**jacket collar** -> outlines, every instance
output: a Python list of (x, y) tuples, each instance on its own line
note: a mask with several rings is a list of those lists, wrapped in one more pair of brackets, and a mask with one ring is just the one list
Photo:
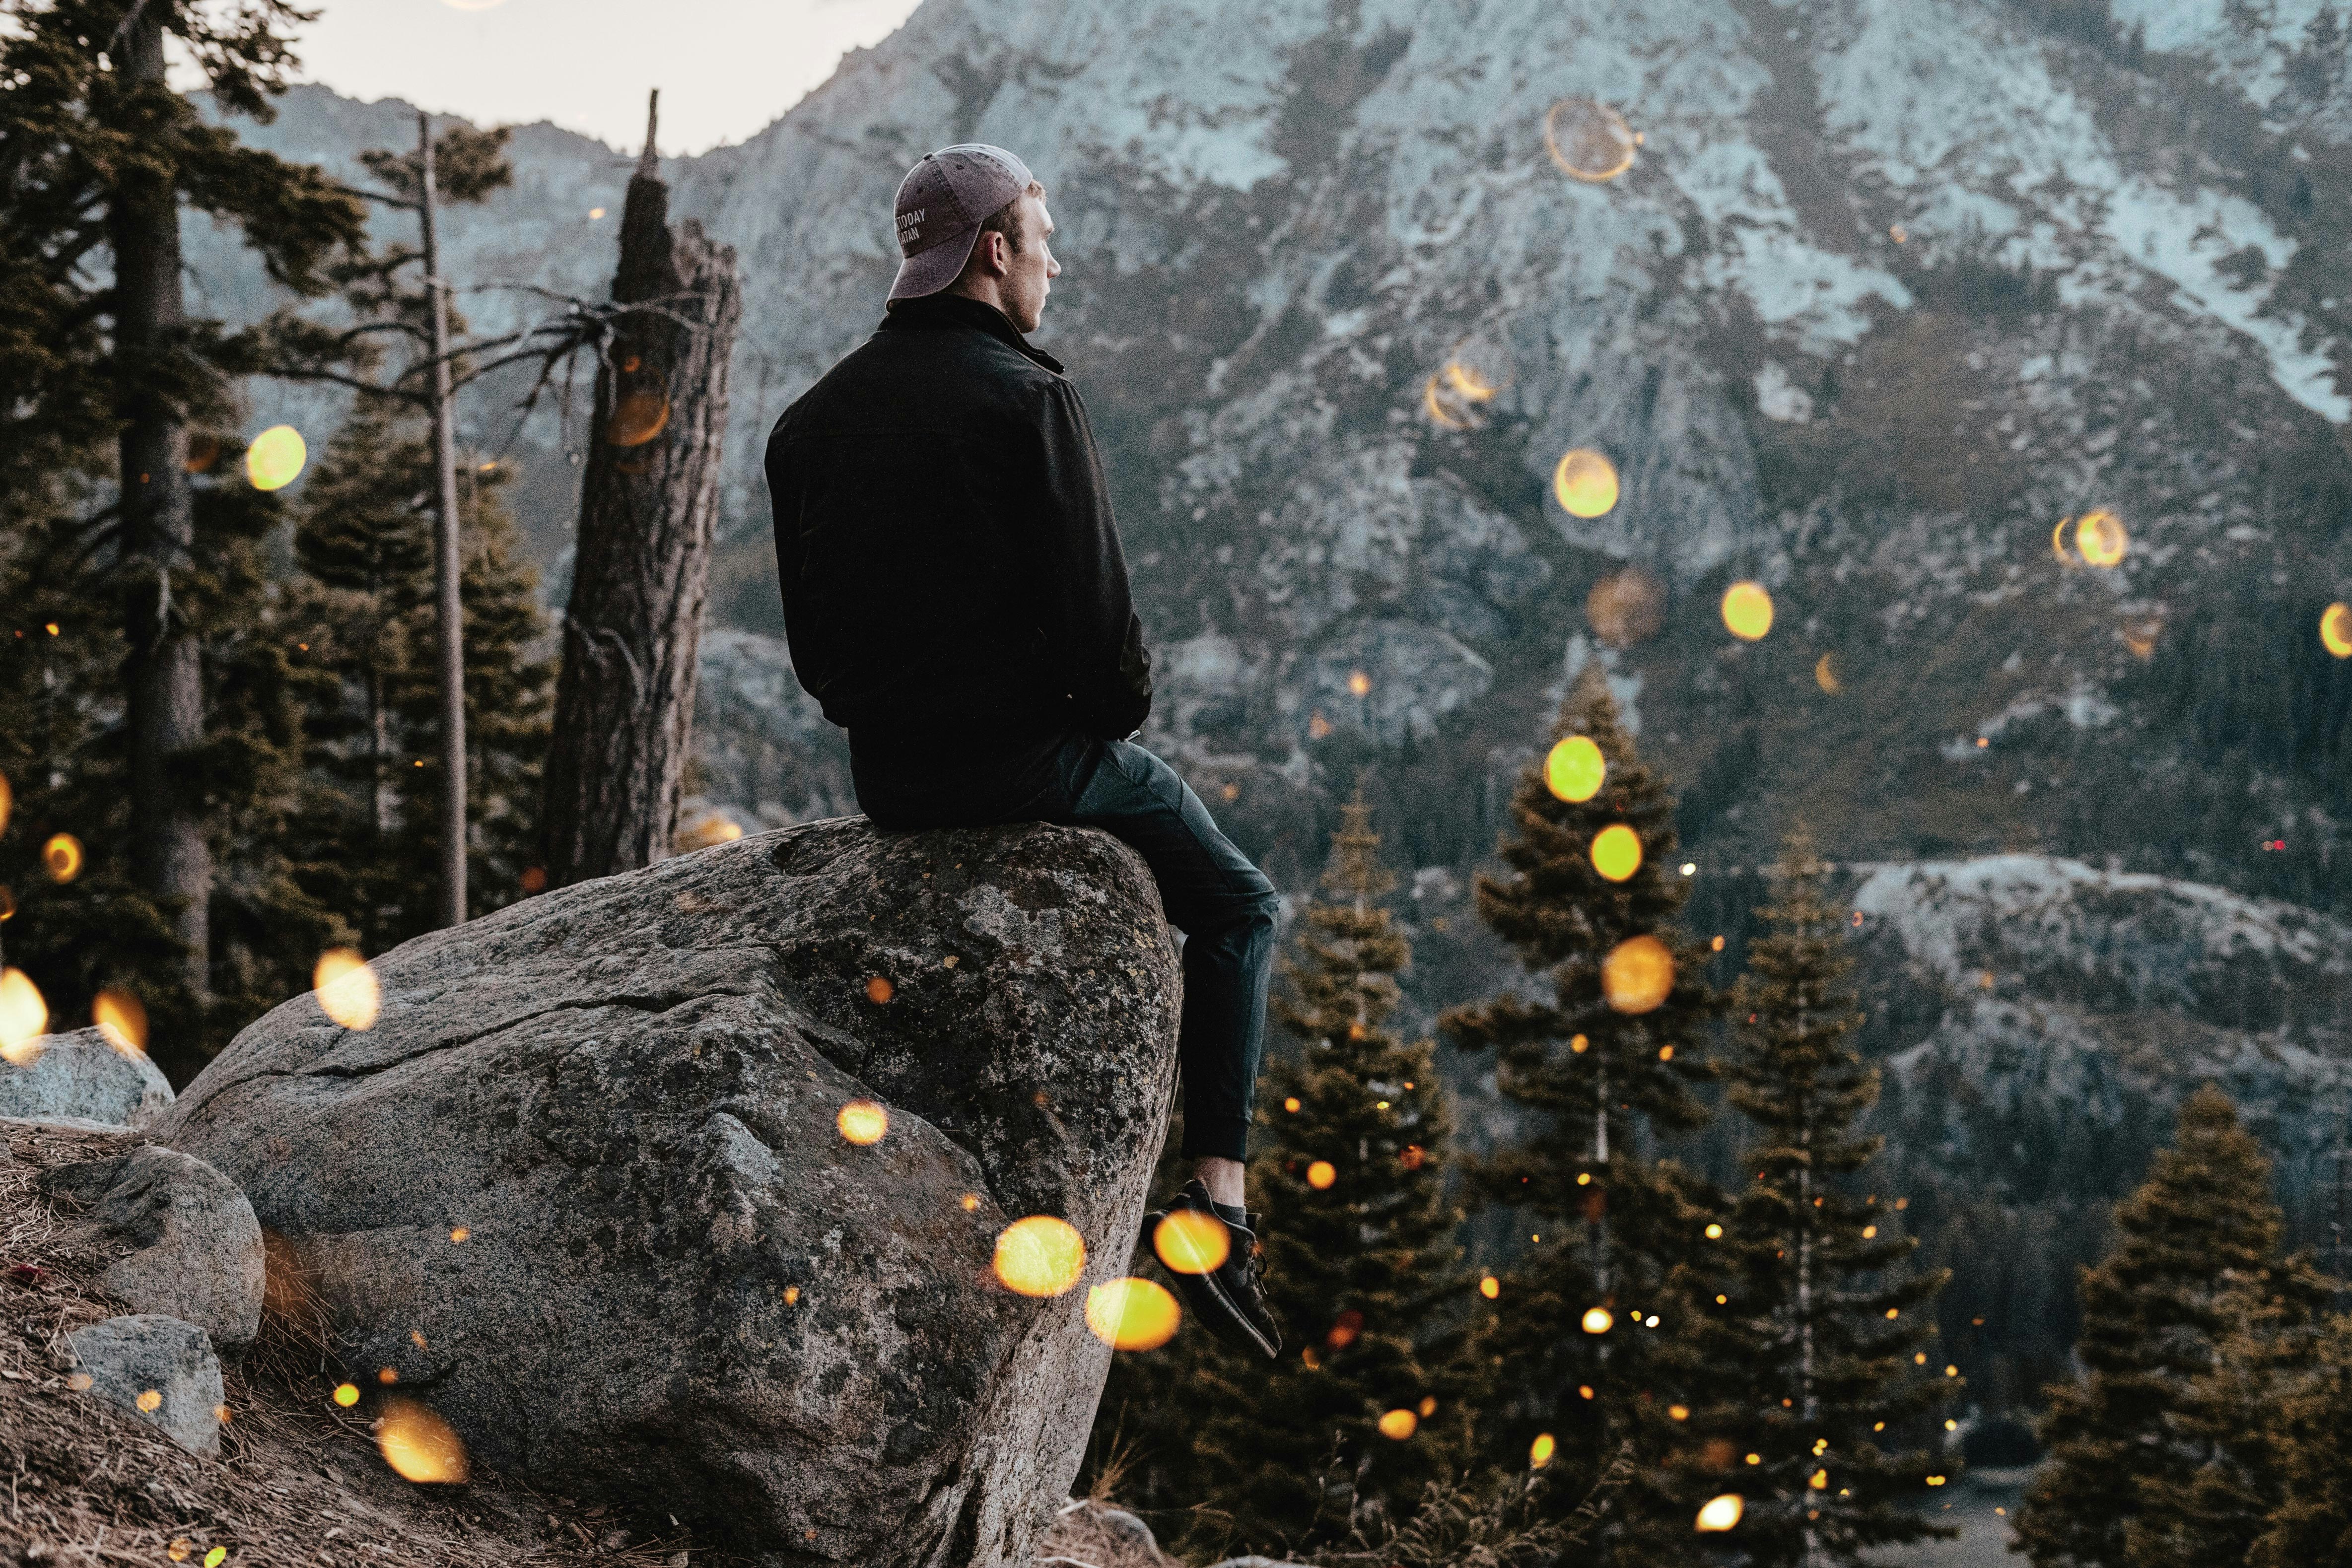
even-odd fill
[(957, 294), (943, 292), (898, 301), (888, 307), (880, 330), (930, 329), (950, 326), (964, 326), (978, 329), (1002, 340), (1044, 368), (1058, 375), (1066, 373), (1065, 366), (1057, 359), (1030, 344), (1004, 314), (991, 305)]

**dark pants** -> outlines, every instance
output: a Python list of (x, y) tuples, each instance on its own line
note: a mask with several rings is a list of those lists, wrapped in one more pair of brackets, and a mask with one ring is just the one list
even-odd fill
[(943, 789), (935, 758), (929, 768), (877, 767), (861, 758), (855, 776), (860, 804), (879, 827), (907, 829), (1031, 821), (1103, 829), (1137, 850), (1155, 876), (1168, 921), (1186, 936), (1182, 955), (1184, 992), (1179, 1042), (1185, 1115), (1183, 1157), (1245, 1159), (1257, 1073), (1261, 1063), (1278, 898), (1269, 880), (1223, 835), (1197, 796), (1165, 762), (1139, 746), (1075, 736), (999, 767), (956, 767), (950, 789)]

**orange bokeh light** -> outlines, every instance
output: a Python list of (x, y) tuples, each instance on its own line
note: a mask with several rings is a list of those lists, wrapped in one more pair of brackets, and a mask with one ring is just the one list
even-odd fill
[(1644, 934), (1619, 944), (1603, 961), (1601, 977), (1603, 994), (1612, 1009), (1629, 1014), (1647, 1013), (1664, 1003), (1675, 985), (1675, 964), (1671, 951), (1658, 938)]
[(1181, 1322), (1181, 1312), (1174, 1297), (1163, 1287), (1150, 1281), (1127, 1276), (1090, 1288), (1086, 1305), (1086, 1317), (1090, 1332), (1118, 1351), (1141, 1351), (1158, 1348), (1172, 1338)]
[(842, 1138), (854, 1145), (869, 1145), (880, 1141), (888, 1129), (888, 1113), (884, 1106), (873, 1101), (859, 1099), (847, 1102), (837, 1113), (836, 1124)]
[(1087, 1249), (1079, 1232), (1066, 1221), (1052, 1216), (1034, 1215), (1013, 1222), (999, 1235), (992, 1265), (996, 1277), (1008, 1289), (1024, 1295), (1042, 1299), (1063, 1295), (1076, 1284), (1084, 1270)]
[(338, 947), (322, 954), (314, 968), (314, 991), (322, 1011), (338, 1025), (355, 1031), (366, 1031), (373, 1028), (381, 1010), (381, 991), (375, 974), (356, 948)]
[(1211, 1273), (1224, 1264), (1230, 1255), (1231, 1242), (1227, 1227), (1215, 1216), (1192, 1209), (1173, 1209), (1153, 1228), (1152, 1246), (1160, 1261), (1173, 1272), (1197, 1275)]

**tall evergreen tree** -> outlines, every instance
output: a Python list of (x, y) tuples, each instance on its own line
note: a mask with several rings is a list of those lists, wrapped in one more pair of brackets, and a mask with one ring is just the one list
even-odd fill
[(2099, 1264), (2084, 1272), (2081, 1289), (2083, 1324), (2074, 1353), (2085, 1374), (2079, 1382), (2054, 1386), (2041, 1429), (2050, 1458), (2028, 1490), (2016, 1524), (2023, 1549), (2037, 1568), (2123, 1568), (2129, 1561), (2126, 1531), (2153, 1493), (2188, 1494), (2203, 1458), (2177, 1430), (2197, 1380), (2211, 1372), (2247, 1281), (2268, 1281), (2277, 1270), (2282, 1217), (2270, 1190), (2268, 1165), (2226, 1095), (2208, 1084), (2183, 1102), (2175, 1145), (2158, 1155), (2147, 1180), (2116, 1211), (2116, 1241)]
[(1264, 1212), (1268, 1302), (1288, 1346), (1274, 1367), (1219, 1346), (1205, 1356), (1192, 1408), (1208, 1412), (1198, 1436), (1196, 1466), (1205, 1535), (1266, 1551), (1333, 1542), (1378, 1517), (1401, 1518), (1432, 1481), (1457, 1477), (1469, 1460), (1471, 1420), (1480, 1393), (1461, 1335), (1474, 1284), (1453, 1237), (1461, 1217), (1443, 1194), (1452, 1124), (1427, 1040), (1404, 1044), (1388, 1024), (1401, 999), (1395, 976), (1410, 963), (1410, 946), (1381, 901), (1393, 886), (1361, 796), (1345, 808), (1319, 897), (1307, 904), (1274, 1012), (1300, 1049), (1272, 1062), (1260, 1081), (1258, 1140), (1249, 1176)]
[(1943, 1468), (1929, 1452), (1888, 1452), (1885, 1435), (1943, 1403), (1958, 1387), (1928, 1356), (1935, 1330), (1919, 1308), (1944, 1285), (1948, 1272), (1897, 1270), (1917, 1243), (1895, 1233), (1889, 1207), (1849, 1190), (1883, 1140), (1855, 1134), (1853, 1124), (1877, 1098), (1879, 1075), (1855, 1054), (1851, 1038), (1862, 1023), (1843, 949), (1843, 914), (1825, 898), (1826, 867), (1801, 830), (1787, 844), (1734, 1005), (1734, 1046), (1723, 1066), (1730, 1102), (1756, 1129), (1740, 1168), (1744, 1179), (1710, 1254), (1717, 1289), (1702, 1300), (1686, 1465), (1696, 1492), (1738, 1490), (1747, 1503), (1736, 1546), (1758, 1568), (1858, 1563), (1869, 1548), (1913, 1542), (1934, 1532), (1907, 1507)]
[[(432, 518), (416, 502), (433, 487), (431, 446), (421, 426), (363, 407), (337, 436), (308, 488), (293, 542), (297, 573), (279, 620), (280, 638), (319, 678), (305, 715), (306, 753), (313, 787), (299, 832), (302, 883), (351, 923), (364, 951), (375, 953), (437, 925), (439, 709), (435, 642)], [(462, 585), (465, 613), (471, 914), (481, 914), (520, 896), (532, 831), (552, 676), (532, 572), (521, 559), (514, 526), (499, 497), (502, 474), (467, 475)]]
[[(207, 864), (207, 980), (201, 998), (185, 986), (184, 934), (141, 876), (130, 779), (135, 766), (119, 674), (126, 656), (120, 622), (102, 612), (110, 563), (76, 514), (36, 518), (0, 549), (0, 599), (12, 616), (0, 646), (0, 767), (18, 790), (17, 830), (0, 844), (0, 875), (20, 909), (5, 932), (11, 956), (45, 991), (57, 1027), (79, 1027), (100, 988), (129, 990), (152, 1018), (151, 1052), (168, 1074), (184, 1082), (245, 1021), (301, 987), (320, 946), (343, 937), (331, 915), (292, 879), (287, 853), (300, 794), (300, 709), (306, 676), (269, 632), (269, 539), (283, 517), (278, 500), (218, 471), (241, 468), (232, 449), (192, 485), (191, 508), (207, 551), (173, 573), (175, 613), (205, 629), (199, 686), (205, 727), (197, 743), (176, 754), (180, 786), (200, 805)], [(80, 842), (80, 869), (66, 881), (49, 875), (43, 849), (59, 832)]]
[[(1508, 995), (1448, 1013), (1444, 1027), (1465, 1050), (1494, 1049), (1502, 1095), (1538, 1113), (1536, 1131), (1474, 1172), (1487, 1202), (1508, 1207), (1525, 1224), (1529, 1249), (1505, 1274), (1481, 1328), (1482, 1348), (1501, 1388), (1484, 1424), (1487, 1458), (1503, 1469), (1524, 1465), (1538, 1441), (1549, 1443), (1556, 1499), (1580, 1499), (1629, 1442), (1640, 1463), (1599, 1546), (1622, 1562), (1642, 1556), (1628, 1532), (1680, 1510), (1681, 1493), (1664, 1469), (1676, 1440), (1657, 1385), (1665, 1343), (1694, 1327), (1681, 1294), (1705, 1219), (1706, 1183), (1644, 1153), (1642, 1141), (1657, 1129), (1693, 1129), (1706, 1116), (1691, 1086), (1710, 1075), (1700, 1055), (1721, 1000), (1703, 977), (1707, 951), (1677, 925), (1689, 887), (1676, 871), (1674, 802), (1664, 779), (1640, 758), (1597, 667), (1586, 670), (1558, 711), (1550, 751), (1526, 768), (1511, 802), (1515, 828), (1499, 848), (1510, 875), (1478, 879), (1479, 913), (1552, 993), (1548, 1000)], [(1676, 1523), (1676, 1545), (1687, 1544), (1688, 1517)]]
[(2139, 1480), (2139, 1512), (2125, 1524), (2126, 1557), (2134, 1568), (2203, 1568), (2206, 1564), (2244, 1563), (2286, 1498), (2286, 1437), (2281, 1407), (2315, 1375), (2322, 1351), (2320, 1314), (2331, 1285), (2298, 1254), (2254, 1276), (2232, 1280), (2221, 1305), (2221, 1320), (2228, 1325), (2210, 1366), (2192, 1380), (2179, 1406), (2163, 1419), (2168, 1439), (2192, 1465), (2187, 1485), (2176, 1488), (2154, 1477)]
[(2251, 1568), (2352, 1568), (2352, 1319), (2339, 1314), (2326, 1320), (2315, 1351), (2315, 1367), (2280, 1400), (2271, 1423), (2281, 1495), (2245, 1560)]
[(16, 496), (42, 502), (52, 529), (86, 517), (89, 536), (46, 564), (73, 563), (81, 603), (112, 602), (121, 617), (119, 713), (124, 881), (174, 936), (177, 974), (152, 977), (154, 991), (180, 998), (163, 1021), (175, 1071), (201, 1059), (199, 1006), (214, 988), (212, 849), (219, 821), (215, 770), (200, 763), (208, 733), (207, 649), (254, 625), (253, 602), (226, 595), (234, 577), (201, 581), (222, 550), (191, 483), (191, 423), (225, 421), (226, 378), (261, 367), (260, 339), (186, 317), (179, 231), (184, 205), (237, 226), (277, 283), (299, 294), (323, 291), (329, 261), (361, 242), (360, 213), (317, 172), (239, 145), (229, 130), (208, 124), (166, 78), (166, 38), (223, 110), (265, 120), (293, 65), (288, 34), (303, 15), (284, 0), (58, 0), (10, 6), (0, 54), (0, 375), (12, 392), (0, 414), (0, 443), (12, 452), (112, 469), (114, 500), (90, 515), (37, 478), (11, 482)]

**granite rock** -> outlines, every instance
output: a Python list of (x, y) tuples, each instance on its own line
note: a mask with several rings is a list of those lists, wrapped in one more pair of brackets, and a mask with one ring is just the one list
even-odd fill
[[(236, 1180), (326, 1312), (329, 1331), (363, 1387), (391, 1376), (449, 1420), (477, 1459), (577, 1495), (670, 1514), (775, 1564), (1023, 1564), (1075, 1475), (1110, 1354), (1083, 1322), (1087, 1288), (1118, 1275), (1137, 1235), (1172, 1091), (1180, 971), (1149, 873), (1130, 851), (1101, 833), (1039, 825), (889, 835), (854, 817), (761, 835), (536, 898), (376, 959), (383, 1009), (372, 1032), (342, 1030), (305, 996), (252, 1025), (187, 1089), (162, 1134)], [(1030, 1214), (1066, 1219), (1088, 1245), (1084, 1278), (1061, 1296), (1037, 1300), (1004, 1290), (991, 1268), (1000, 1231)], [(861, 1099), (886, 1108), (888, 1131), (870, 1145), (843, 1135), (841, 1111)]]
[(110, 1318), (75, 1332), (68, 1339), (78, 1364), (68, 1385), (152, 1422), (183, 1448), (203, 1456), (216, 1453), (224, 1394), (218, 1360), (203, 1328), (163, 1314), (137, 1314)]
[(146, 1055), (135, 1048), (118, 1048), (102, 1030), (93, 1028), (41, 1037), (27, 1052), (29, 1060), (21, 1067), (0, 1061), (0, 1118), (131, 1125), (168, 1107), (175, 1098), (166, 1078)]
[(106, 1290), (142, 1314), (166, 1315), (202, 1327), (217, 1347), (249, 1343), (258, 1333), (265, 1281), (264, 1240), (253, 1209), (242, 1192), (211, 1166), (180, 1151), (148, 1145), (121, 1156), (62, 1166), (45, 1173), (38, 1183), (44, 1191), (72, 1199), (88, 1208), (89, 1222), (131, 1241), (137, 1249), (111, 1264), (101, 1281)]

